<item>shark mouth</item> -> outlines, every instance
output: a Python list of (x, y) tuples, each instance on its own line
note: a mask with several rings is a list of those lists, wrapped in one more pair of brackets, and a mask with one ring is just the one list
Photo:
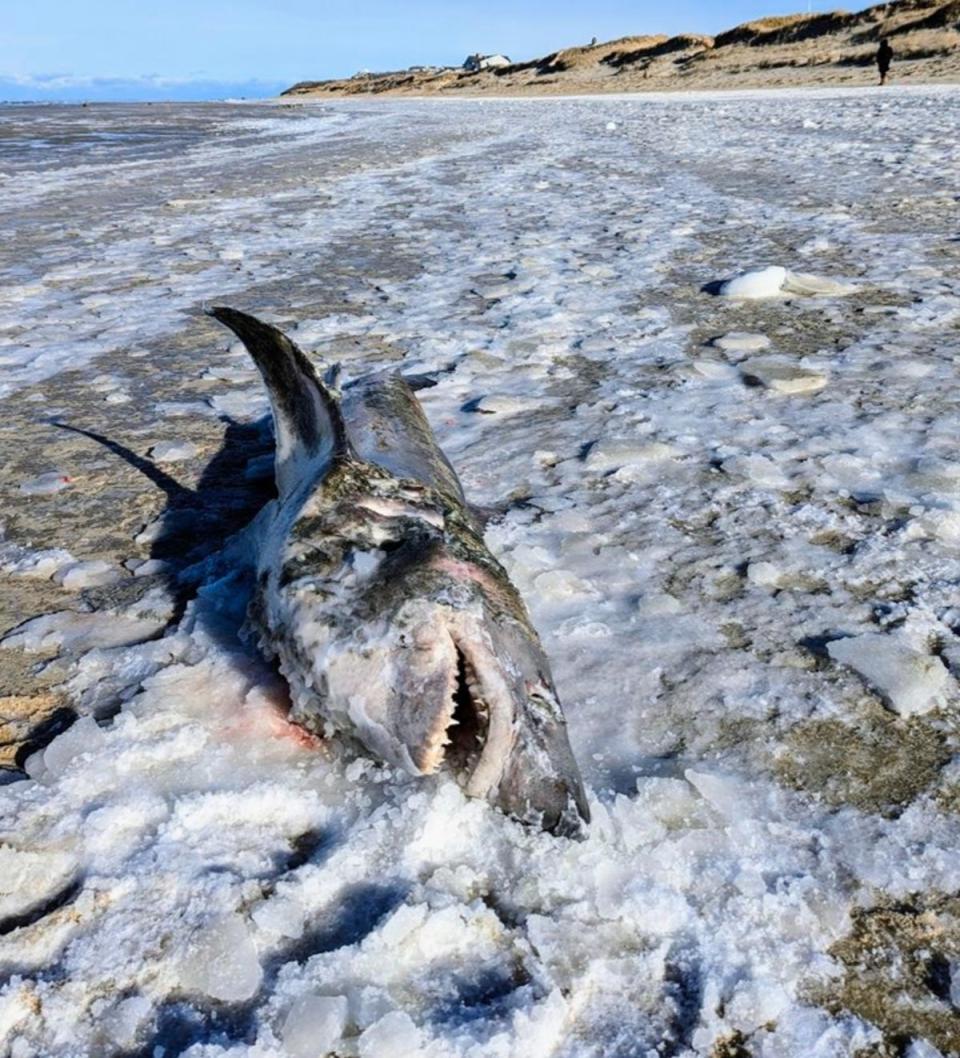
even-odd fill
[(440, 711), (425, 748), (423, 772), (430, 773), (447, 768), (469, 796), (483, 797), (500, 782), (513, 742), (513, 703), (510, 690), (495, 659), (480, 644), (451, 635), (456, 662), (449, 675), (446, 707)]

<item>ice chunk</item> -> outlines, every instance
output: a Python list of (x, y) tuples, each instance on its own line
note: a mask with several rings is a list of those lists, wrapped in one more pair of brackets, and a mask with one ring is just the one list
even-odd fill
[(726, 351), (747, 352), (759, 351), (769, 348), (771, 344), (770, 340), (765, 334), (745, 332), (731, 332), (713, 339), (711, 344)]
[(538, 574), (534, 579), (535, 589), (540, 598), (555, 600), (597, 595), (590, 584), (577, 576), (573, 572), (563, 569), (555, 569)]
[(818, 392), (826, 386), (828, 379), (826, 374), (794, 364), (778, 358), (753, 358), (740, 363), (740, 370), (746, 381), (762, 385), (766, 388), (781, 393), (795, 395), (810, 394)]
[(247, 421), (265, 415), (269, 409), (268, 400), (265, 393), (259, 389), (233, 390), (223, 394), (219, 394), (209, 398), (208, 404), (218, 415), (243, 421)]
[(246, 363), (240, 364), (228, 364), (219, 366), (215, 365), (207, 369), (202, 376), (203, 380), (218, 380), (241, 383), (251, 381), (256, 377), (256, 368)]
[(750, 583), (758, 586), (776, 588), (780, 583), (783, 572), (770, 562), (755, 562), (748, 565), (746, 577)]
[(397, 909), (382, 926), (379, 931), (380, 940), (389, 947), (395, 947), (399, 945), (422, 924), (426, 916), (427, 910), (424, 905), (413, 906), (404, 904)]
[(310, 995), (301, 997), (293, 1004), (283, 1024), (282, 1035), (285, 1051), (293, 1058), (316, 1058), (333, 1050), (335, 1044), (342, 1038), (347, 1022), (348, 1002), (344, 996), (320, 996)]
[(748, 816), (754, 807), (754, 795), (749, 784), (735, 776), (714, 772), (699, 771), (691, 768), (686, 770), (684, 774), (686, 779), (711, 806), (727, 818), (735, 821)]
[(722, 283), (718, 291), (722, 296), (743, 299), (754, 299), (780, 296), (787, 274), (786, 268), (779, 266), (771, 266), (763, 269), (745, 272)]
[(758, 454), (753, 456), (745, 455), (733, 456), (725, 460), (722, 465), (724, 472), (731, 475), (745, 478), (762, 487), (781, 488), (786, 487), (789, 481), (780, 468), (773, 460), (766, 456)]
[(837, 640), (828, 644), (828, 652), (834, 660), (853, 669), (870, 685), (881, 693), (891, 707), (903, 717), (926, 713), (945, 704), (949, 673), (939, 658), (918, 652), (894, 634), (869, 633), (864, 635)]
[(647, 804), (652, 814), (668, 828), (688, 827), (700, 813), (700, 803), (688, 782), (677, 778), (655, 777), (648, 777), (637, 780), (637, 789), (641, 799)]
[(736, 368), (722, 361), (703, 358), (698, 358), (691, 362), (695, 371), (703, 377), (716, 380), (729, 380), (738, 378)]
[(808, 296), (845, 296), (854, 292), (857, 287), (826, 278), (807, 273), (797, 273), (787, 270), (783, 288), (786, 293)]
[(729, 1001), (726, 1016), (731, 1024), (749, 1032), (766, 1023), (773, 1023), (790, 1004), (790, 994), (782, 987), (770, 982), (747, 981), (739, 984), (735, 993)]
[(304, 926), (304, 909), (297, 901), (278, 896), (274, 896), (259, 905), (252, 915), (253, 920), (260, 929), (278, 935), (295, 939), (302, 935)]
[(586, 466), (592, 470), (602, 472), (625, 466), (637, 466), (646, 463), (658, 462), (672, 458), (677, 454), (675, 449), (670, 445), (658, 442), (623, 440), (605, 440), (597, 443), (591, 448), (586, 460)]
[(76, 859), (68, 853), (60, 851), (21, 851), (6, 845), (0, 845), (0, 920), (18, 915), (45, 901), (69, 884), (77, 869)]
[[(10, 1039), (14, 1029), (32, 1015), (36, 1015), (36, 994), (33, 988), (21, 979), (19, 981), (15, 978), (12, 984), (0, 991), (0, 1039)], [(28, 1042), (25, 1036), (13, 1036), (9, 1049), (6, 1053), (11, 1058), (35, 1058), (37, 1052)]]
[(544, 1056), (556, 1053), (562, 1040), (569, 1030), (570, 1010), (567, 1001), (558, 988), (554, 988), (544, 1000), (525, 1010), (517, 1011), (513, 1019), (513, 1027), (515, 1035), (515, 1054), (526, 1056)]
[(653, 591), (647, 595), (641, 596), (637, 602), (637, 611), (645, 617), (655, 617), (679, 614), (684, 610), (681, 604), (672, 594)]
[(70, 611), (60, 611), (28, 620), (1, 638), (0, 643), (4, 648), (17, 648), (29, 652), (43, 652), (62, 649), (67, 652), (140, 643), (154, 635), (164, 627), (170, 616), (158, 615), (144, 619), (115, 616), (107, 612), (77, 613)]
[(408, 1014), (401, 1011), (394, 1011), (387, 1014), (363, 1032), (358, 1041), (358, 1051), (360, 1058), (414, 1058), (419, 1052), (422, 1038), (421, 1033)]
[(19, 490), (22, 494), (31, 495), (46, 495), (55, 493), (71, 486), (72, 480), (70, 476), (59, 470), (41, 474), (20, 484)]
[(810, 239), (797, 247), (797, 252), (804, 255), (824, 252), (830, 249), (830, 245), (829, 240), (822, 236), (818, 236)]
[(43, 580), (48, 579), (62, 567), (77, 562), (74, 557), (68, 550), (56, 548), (32, 552), (31, 551), (21, 552), (7, 561), (0, 563), (0, 569), (12, 575), (39, 579)]
[(912, 1041), (904, 1053), (904, 1058), (944, 1058), (943, 1053), (923, 1038), (917, 1038)]
[(149, 559), (144, 561), (138, 562), (132, 570), (134, 576), (139, 577), (149, 576), (163, 573), (170, 569), (170, 563), (160, 559)]
[(245, 922), (239, 915), (234, 914), (219, 919), (196, 934), (182, 965), (181, 981), (184, 987), (226, 1002), (239, 1002), (250, 998), (258, 991), (263, 975), (256, 949)]
[(475, 403), (474, 409), (481, 413), (491, 414), (495, 413), (504, 414), (514, 414), (530, 410), (534, 410), (543, 406), (545, 402), (534, 397), (526, 397), (508, 394), (488, 394)]
[(82, 717), (67, 730), (52, 741), (43, 752), (43, 762), (50, 775), (57, 775), (63, 773), (75, 757), (94, 750), (104, 743), (104, 734), (92, 717)]
[(608, 624), (598, 621), (593, 621), (581, 615), (577, 615), (559, 623), (554, 634), (561, 638), (570, 637), (581, 637), (589, 639), (599, 639), (608, 638), (613, 634)]
[(160, 442), (152, 447), (149, 452), (151, 458), (160, 462), (172, 462), (186, 460), (194, 458), (198, 452), (197, 446), (191, 442), (181, 440), (179, 441), (168, 441)]
[(744, 272), (722, 283), (718, 291), (721, 296), (740, 299), (759, 299), (790, 295), (813, 296), (843, 296), (854, 292), (856, 288), (850, 285), (807, 273), (792, 272), (781, 266), (776, 265), (761, 269)]
[(509, 281), (501, 281), (499, 282), (484, 283), (478, 284), (475, 288), (475, 293), (487, 300), (494, 301), (502, 299), (518, 292), (517, 288)]
[(101, 1019), (101, 1026), (114, 1044), (123, 1050), (132, 1049), (136, 1043), (139, 1030), (152, 1010), (152, 1003), (144, 996), (133, 996), (121, 1001)]
[(117, 579), (118, 572), (112, 564), (102, 560), (90, 560), (76, 562), (58, 569), (54, 576), (54, 581), (66, 590), (76, 591), (91, 587), (107, 584)]

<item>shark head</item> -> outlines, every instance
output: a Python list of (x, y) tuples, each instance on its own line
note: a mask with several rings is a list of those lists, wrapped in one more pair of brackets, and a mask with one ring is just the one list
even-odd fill
[[(452, 774), (469, 796), (483, 798), (511, 816), (554, 833), (575, 837), (589, 818), (587, 801), (546, 657), (518, 592), (484, 543), (481, 530), (461, 498), (420, 480), (401, 478), (354, 452), (336, 398), (317, 378), (302, 353), (278, 331), (233, 310), (217, 309), (213, 313), (239, 335), (258, 362), (269, 355), (269, 371), (260, 366), (270, 392), (278, 439), (278, 485), (280, 496), (260, 552), (257, 590), (250, 614), (264, 651), (276, 656), (292, 691), (292, 719), (314, 730), (337, 729), (360, 741), (373, 754), (413, 775)], [(287, 423), (304, 402), (273, 392), (281, 381), (294, 377), (298, 387), (318, 387), (323, 422), (306, 430), (313, 454)], [(277, 371), (277, 360), (290, 359), (296, 351), (295, 370)]]

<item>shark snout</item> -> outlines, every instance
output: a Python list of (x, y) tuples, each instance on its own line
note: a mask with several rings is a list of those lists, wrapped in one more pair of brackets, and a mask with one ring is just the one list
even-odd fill
[(543, 686), (529, 689), (518, 712), (514, 742), (495, 791), (491, 797), (492, 802), (505, 813), (552, 833), (568, 837), (583, 837), (585, 824), (590, 822), (590, 812), (583, 783), (570, 745), (565, 722), (553, 692)]

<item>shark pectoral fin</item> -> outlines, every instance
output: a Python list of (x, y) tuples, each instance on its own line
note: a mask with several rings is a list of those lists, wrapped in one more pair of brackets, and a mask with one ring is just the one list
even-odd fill
[(584, 825), (590, 822), (590, 812), (581, 776), (570, 746), (565, 723), (556, 706), (537, 695), (530, 695), (524, 715), (518, 721), (516, 738), (501, 780), (491, 798), (494, 804), (504, 812), (556, 835), (574, 838), (584, 838)]
[(238, 310), (226, 307), (213, 307), (207, 313), (233, 331), (242, 341), (259, 369), (268, 392), (275, 426), (276, 444), (276, 476), (278, 492), (282, 500), (305, 479), (313, 479), (335, 457), (349, 452), (349, 444), (339, 404), (300, 349), (278, 329)]

